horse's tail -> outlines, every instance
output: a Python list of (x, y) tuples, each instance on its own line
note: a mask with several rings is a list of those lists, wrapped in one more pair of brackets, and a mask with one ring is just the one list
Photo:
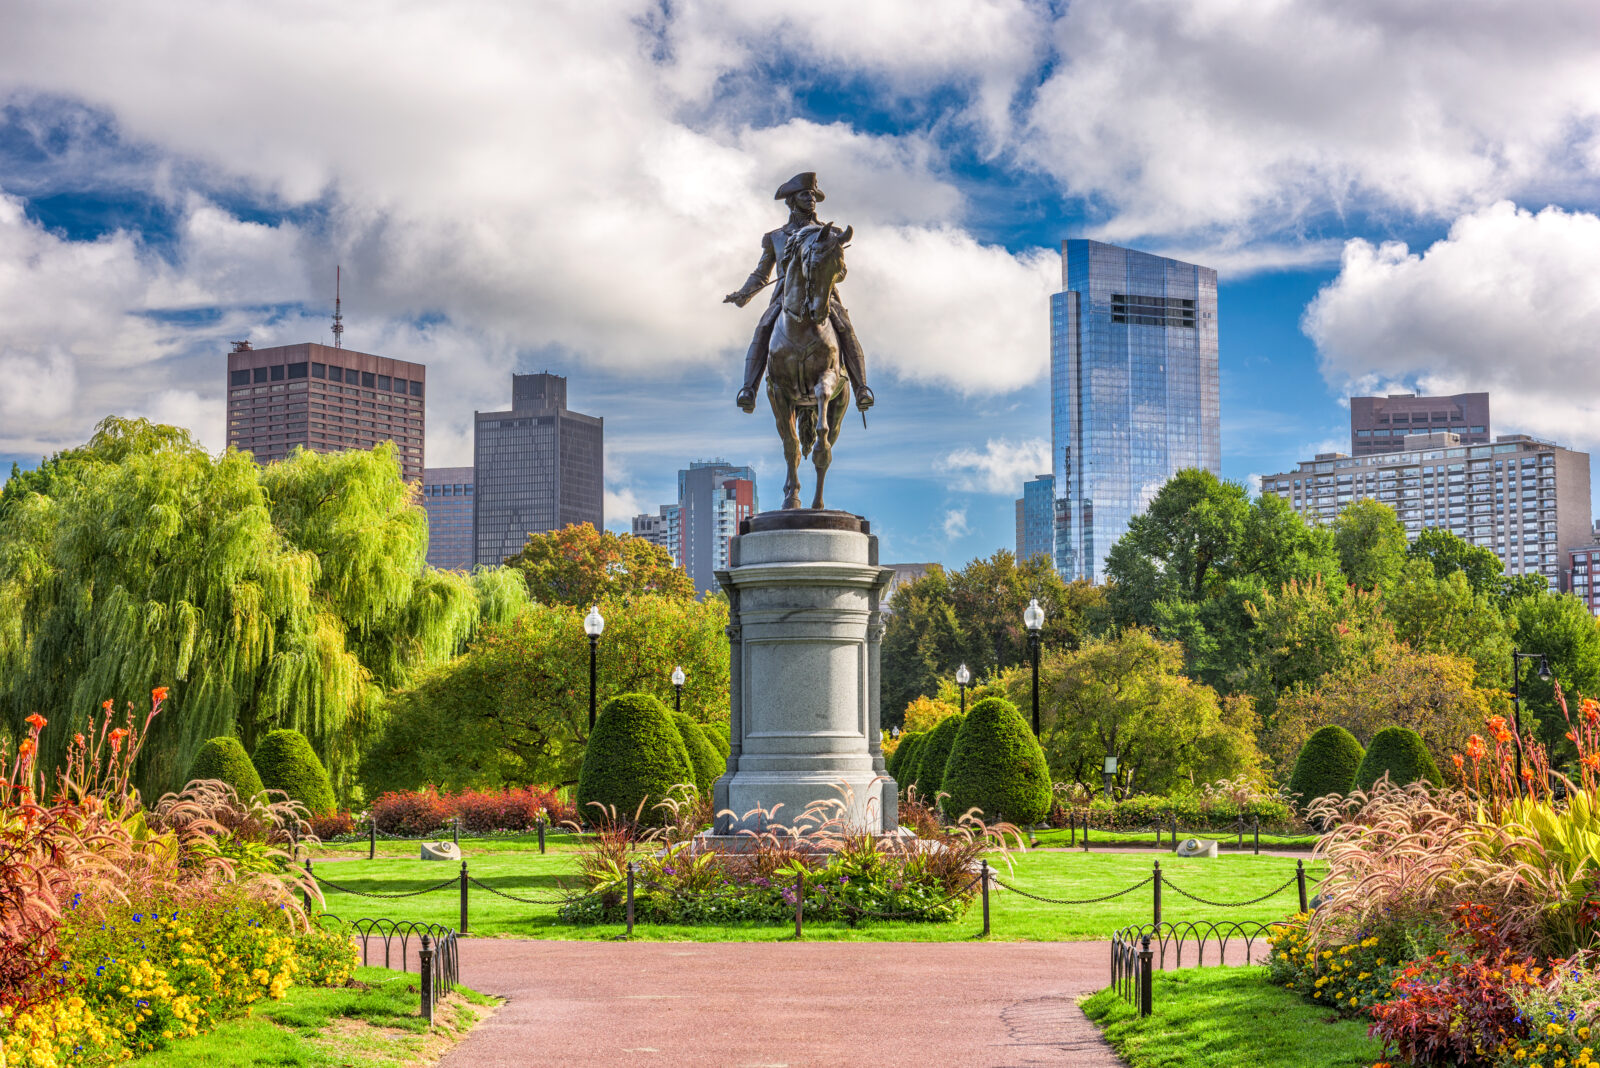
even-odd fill
[(817, 411), (815, 407), (801, 408), (798, 414), (798, 429), (803, 458), (808, 458), (816, 441)]

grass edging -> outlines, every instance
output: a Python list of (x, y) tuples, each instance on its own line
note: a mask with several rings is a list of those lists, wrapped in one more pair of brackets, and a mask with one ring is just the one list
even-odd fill
[(338, 988), (291, 986), (282, 1000), (256, 1003), (247, 1015), (231, 1018), (211, 1030), (128, 1062), (140, 1068), (250, 1068), (261, 1065), (332, 1068), (358, 1064), (362, 1068), (398, 1068), (435, 1062), (499, 1005), (499, 1001), (460, 986), (439, 1005), (431, 1032), (419, 1016), (418, 976), (381, 968), (358, 967), (351, 986)]
[(1262, 966), (1192, 968), (1158, 973), (1153, 977), (1153, 1015), (1140, 1019), (1135, 1008), (1108, 988), (1081, 1000), (1082, 1008), (1131, 1068), (1367, 1068), (1380, 1058), (1382, 1044), (1366, 1035), (1366, 1023), (1339, 1017), (1269, 983)]

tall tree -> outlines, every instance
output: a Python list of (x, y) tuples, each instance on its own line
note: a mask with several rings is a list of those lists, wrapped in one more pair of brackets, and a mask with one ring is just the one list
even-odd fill
[(1398, 647), (1390, 621), (1384, 616), (1382, 600), (1378, 595), (1327, 583), (1319, 577), (1307, 582), (1291, 582), (1275, 593), (1266, 593), (1249, 609), (1257, 629), (1257, 649), (1251, 661), (1241, 666), (1240, 690), (1251, 695), (1270, 725), (1279, 695), (1295, 685), (1312, 686), (1328, 672), (1354, 664), (1372, 665), (1396, 654)]
[(1431, 566), (1435, 577), (1442, 580), (1454, 573), (1461, 573), (1474, 594), (1493, 595), (1503, 588), (1503, 567), (1499, 558), (1487, 547), (1473, 545), (1452, 532), (1439, 528), (1429, 528), (1422, 531), (1408, 549), (1408, 556), (1414, 560), (1424, 560)]
[(1571, 759), (1575, 752), (1564, 736), (1568, 728), (1553, 695), (1558, 682), (1568, 699), (1571, 714), (1577, 715), (1577, 697), (1600, 697), (1600, 621), (1591, 615), (1582, 600), (1572, 595), (1546, 592), (1513, 600), (1508, 612), (1514, 645), (1521, 651), (1545, 654), (1553, 675), (1549, 681), (1540, 679), (1532, 666), (1525, 663), (1520, 667), (1520, 688), (1523, 699), (1523, 724), (1526, 729), (1537, 723), (1539, 738), (1559, 760)]
[(1333, 524), (1333, 540), (1345, 581), (1361, 590), (1387, 590), (1397, 580), (1404, 565), (1408, 549), (1405, 529), (1390, 506), (1380, 501), (1364, 498), (1352, 502), (1340, 511)]
[(1242, 485), (1221, 481), (1208, 471), (1186, 468), (1163, 485), (1145, 511), (1131, 518), (1127, 531), (1107, 555), (1106, 572), (1112, 584), (1109, 594), (1110, 609), (1119, 624), (1147, 625), (1153, 622), (1156, 603), (1169, 599), (1199, 601), (1232, 574), (1250, 509), (1248, 494)]
[(525, 578), (531, 598), (542, 604), (589, 607), (605, 599), (652, 594), (691, 600), (696, 592), (692, 581), (665, 549), (644, 539), (597, 530), (585, 522), (542, 534), (531, 534), (521, 551), (505, 561), (506, 566), (519, 571)]
[[(43, 489), (15, 494), (0, 521), (0, 619), (0, 701), (14, 723), (34, 711), (77, 717), (103, 701), (141, 697), (157, 685), (170, 687), (169, 701), (141, 755), (138, 778), (146, 792), (174, 788), (201, 744), (213, 736), (238, 734), (246, 743), (279, 726), (306, 733), (344, 786), (385, 688), (406, 684), (414, 672), (460, 650), (488, 609), (507, 614), (526, 602), (524, 594), (508, 600), (504, 582), (489, 573), (470, 579), (425, 568), (426, 518), (401, 479), (392, 447), (327, 456), (303, 453), (262, 472), (247, 455), (229, 452), (213, 460), (182, 430), (111, 417), (84, 448), (58, 458)], [(69, 731), (47, 733), (43, 760), (56, 762)]]
[(1396, 637), (1416, 652), (1463, 656), (1475, 665), (1476, 685), (1485, 688), (1503, 687), (1508, 681), (1508, 666), (1512, 647), (1509, 630), (1492, 592), (1496, 579), (1488, 577), (1484, 592), (1471, 585), (1466, 569), (1448, 567), (1441, 577), (1435, 564), (1426, 555), (1410, 559), (1385, 601), (1385, 613), (1393, 624)]

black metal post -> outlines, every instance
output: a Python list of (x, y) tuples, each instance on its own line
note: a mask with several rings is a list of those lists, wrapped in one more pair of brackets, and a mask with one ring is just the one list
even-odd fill
[(626, 899), (626, 934), (631, 937), (635, 920), (635, 901), (634, 897), (635, 883), (635, 863), (630, 861), (627, 868)]
[(1076, 838), (1077, 832), (1077, 816), (1075, 812), (1068, 812), (1069, 824), (1069, 848), (1077, 844)]
[(453, 842), (459, 846), (460, 817), (456, 816), (453, 822)]
[(1153, 1008), (1153, 954), (1151, 948), (1151, 936), (1147, 934), (1141, 936), (1142, 947), (1139, 956), (1139, 1011), (1141, 1016), (1150, 1016)]
[(312, 902), (310, 886), (314, 884), (314, 877), (312, 873), (312, 859), (309, 855), (305, 860), (304, 867), (308, 880), (307, 887), (303, 892), (305, 909), (308, 915), (312, 912)]
[(598, 635), (590, 635), (589, 705), (589, 729), (591, 734), (595, 726), (596, 718), (596, 675)]
[(1029, 632), (1029, 642), (1032, 672), (1032, 727), (1037, 740), (1041, 732), (1039, 706), (1039, 668), (1040, 638), (1038, 632)]
[(966, 684), (958, 683), (958, 687), (960, 695), (960, 711), (963, 716), (965, 715), (965, 696)]
[(989, 883), (989, 864), (984, 858), (981, 862), (981, 878), (983, 926), (982, 935), (987, 938), (990, 933), (990, 906)]
[(1254, 844), (1254, 853), (1259, 856), (1260, 850), (1260, 820), (1259, 815), (1254, 815), (1253, 820)]
[(1512, 692), (1513, 700), (1514, 722), (1517, 736), (1516, 757), (1517, 788), (1520, 792), (1523, 788), (1522, 771), (1523, 771), (1521, 745), (1522, 734), (1520, 716), (1520, 664), (1524, 654), (1514, 648), (1512, 656), (1513, 676), (1513, 687)]
[(1158, 929), (1162, 921), (1162, 887), (1163, 877), (1160, 867), (1159, 860), (1154, 861), (1153, 876), (1153, 924)]
[(675, 713), (681, 713), (681, 700), (682, 684), (674, 684), (675, 694)]
[(800, 939), (803, 934), (803, 909), (804, 887), (804, 872), (797, 872), (795, 884), (795, 939)]
[(461, 865), (459, 883), (459, 933), (464, 935), (468, 932), (469, 892), (467, 863), (463, 858)]
[(1090, 841), (1089, 832), (1089, 826), (1090, 818), (1088, 812), (1085, 812), (1083, 826), (1083, 838), (1082, 845), (1085, 852), (1089, 850)]
[(434, 1010), (434, 982), (433, 965), (434, 951), (431, 937), (425, 934), (422, 938), (418, 956), (420, 985), (420, 1014), (429, 1027), (433, 1026)]
[(1300, 912), (1305, 912), (1309, 911), (1306, 876), (1303, 860), (1297, 860), (1297, 880)]
[(536, 821), (537, 827), (538, 843), (539, 851), (542, 856), (546, 851), (545, 832), (545, 821), (544, 814), (542, 810)]
[(377, 828), (375, 815), (369, 821), (369, 860), (375, 859)]

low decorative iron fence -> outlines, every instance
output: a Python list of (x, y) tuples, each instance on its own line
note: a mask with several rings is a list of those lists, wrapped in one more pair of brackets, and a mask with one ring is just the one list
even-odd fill
[[(1091, 831), (1100, 836), (1097, 840), (1102, 845), (1124, 847), (1148, 845), (1155, 849), (1177, 850), (1179, 843), (1186, 837), (1216, 840), (1220, 848), (1260, 854), (1262, 830), (1259, 816), (1239, 817), (1227, 825), (1183, 827), (1176, 815), (1164, 820), (1128, 827), (1096, 827), (1087, 813), (1072, 811), (1067, 814), (1068, 846), (1091, 849)], [(1314, 836), (1305, 836), (1303, 841), (1280, 843), (1269, 848), (1310, 850), (1314, 843)], [(1153, 835), (1153, 841), (1129, 840), (1126, 835)]]
[(459, 983), (459, 961), (457, 932), (439, 924), (378, 918), (343, 919), (329, 912), (317, 916), (317, 922), (325, 926), (336, 925), (361, 941), (362, 966), (371, 966), (371, 952), (375, 942), (381, 942), (383, 949), (383, 968), (395, 968), (393, 951), (398, 943), (398, 970), (409, 973), (408, 963), (412, 941), (417, 941), (415, 954), (420, 993), (420, 1014), (431, 1027), (437, 1003)]
[(1177, 923), (1132, 924), (1113, 933), (1110, 953), (1111, 985), (1123, 999), (1137, 1006), (1141, 1016), (1150, 1016), (1153, 1005), (1153, 971), (1166, 969), (1170, 950), (1175, 969), (1184, 967), (1184, 949), (1186, 945), (1194, 947), (1192, 966), (1205, 967), (1208, 948), (1214, 953), (1213, 965), (1226, 964), (1229, 944), (1243, 947), (1241, 964), (1260, 963), (1269, 951), (1267, 939), (1273, 929), (1296, 925), (1291, 921), (1264, 923), (1253, 921), (1184, 921)]

